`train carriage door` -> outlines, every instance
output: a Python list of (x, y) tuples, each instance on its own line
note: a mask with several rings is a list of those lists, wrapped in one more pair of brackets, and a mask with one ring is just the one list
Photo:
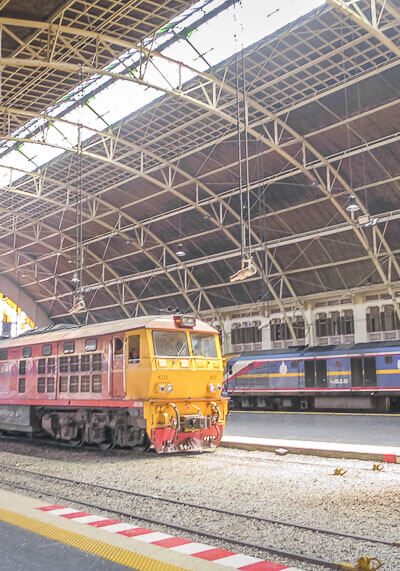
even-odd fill
[(315, 360), (311, 359), (308, 359), (304, 360), (304, 370), (305, 386), (306, 388), (315, 387)]
[(316, 362), (316, 386), (323, 388), (327, 387), (327, 363), (326, 359), (317, 359)]
[(125, 387), (124, 378), (125, 374), (124, 367), (124, 339), (123, 335), (117, 335), (112, 338), (112, 359), (111, 376), (112, 374), (111, 383), (111, 396), (115, 398), (122, 397), (125, 395)]
[(362, 358), (351, 358), (351, 377), (352, 387), (361, 387), (363, 384), (363, 367)]
[(364, 386), (377, 386), (376, 363), (376, 357), (364, 357)]

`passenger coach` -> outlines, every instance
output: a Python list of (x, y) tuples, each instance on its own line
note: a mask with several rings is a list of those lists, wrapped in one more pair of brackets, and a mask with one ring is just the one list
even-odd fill
[(362, 343), (353, 345), (295, 348), (282, 351), (267, 351), (228, 356), (225, 389), (227, 394), (231, 399), (231, 407), (237, 408), (282, 409), (325, 409), (400, 410), (400, 343), (394, 341), (383, 343)]
[(228, 400), (221, 396), (223, 380), (223, 364), (217, 330), (191, 316), (172, 316), (149, 316), (80, 327), (60, 325), (40, 330), (34, 330), (17, 338), (0, 341), (0, 430), (8, 432), (45, 433), (56, 439), (74, 444), (91, 443), (104, 448), (115, 446), (127, 447), (153, 445), (157, 452), (168, 452), (192, 450), (213, 450), (220, 442), (224, 428)]

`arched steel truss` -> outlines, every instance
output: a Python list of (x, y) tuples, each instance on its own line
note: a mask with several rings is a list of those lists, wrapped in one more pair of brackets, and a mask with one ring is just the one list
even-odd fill
[[(280, 155), (298, 171), (305, 175), (311, 181), (318, 180), (318, 188), (333, 205), (344, 220), (350, 225), (375, 267), (399, 311), (389, 280), (378, 258), (369, 244), (367, 236), (355, 223), (331, 192), (331, 182), (337, 180), (348, 194), (353, 191), (335, 167), (319, 153), (308, 141), (287, 125), (285, 121), (275, 114), (271, 113), (250, 97), (246, 97), (248, 106), (265, 116), (263, 127), (265, 134), (260, 133), (252, 124), (248, 129), (249, 135)], [(127, 42), (123, 42), (123, 47), (138, 49), (148, 58), (166, 60), (178, 68), (178, 75), (187, 70), (197, 74), (196, 80), (191, 80), (190, 89), (186, 91), (184, 85), (166, 87), (145, 81), (143, 77), (134, 78), (98, 69), (85, 63), (80, 66), (51, 61), (29, 60), (14, 58), (0, 58), (0, 64), (14, 66), (41, 67), (64, 70), (70, 72), (77, 72), (80, 68), (86, 72), (134, 82), (186, 100), (210, 113), (216, 114), (234, 127), (237, 118), (227, 110), (231, 104), (229, 97), (233, 98), (237, 95), (235, 89), (222, 80), (204, 73), (200, 73), (190, 67), (159, 54), (150, 52)], [(57, 25), (57, 34), (77, 34), (105, 45), (116, 43), (121, 46), (120, 40), (106, 36)], [(299, 161), (288, 153), (280, 143), (280, 136), (283, 131), (290, 136), (292, 142), (299, 142), (303, 150), (303, 160)], [(384, 237), (377, 227), (376, 232), (392, 263), (399, 278), (400, 268)], [(237, 214), (224, 200), (215, 195), (199, 180), (194, 181), (237, 219)], [(176, 172), (186, 177), (188, 175), (182, 170), (145, 149), (137, 147), (140, 152), (152, 154), (153, 158), (167, 165), (169, 173)], [(271, 261), (277, 269), (295, 300), (297, 296), (289, 281), (270, 252), (268, 251)], [(29, 22), (25, 25), (48, 30), (49, 38), (54, 32), (52, 26), (45, 23)], [(155, 179), (144, 172), (131, 169), (132, 174), (146, 178), (153, 184)], [(114, 140), (115, 134), (95, 132), (103, 141)], [(21, 25), (19, 21), (0, 19), (0, 25), (14, 26)], [(237, 245), (237, 240), (221, 224), (220, 229)], [(309, 156), (312, 156), (318, 166), (323, 165), (326, 173), (323, 177)], [(175, 190), (171, 184), (164, 187), (169, 191), (184, 199), (183, 195)], [(186, 199), (186, 202), (199, 211), (203, 211), (202, 206)], [(130, 219), (131, 223), (148, 232), (138, 220)], [(89, 152), (85, 151), (92, 159), (101, 160), (105, 158)], [(20, 110), (2, 108), (3, 112), (21, 114)], [(362, 212), (367, 213), (365, 206), (359, 202)], [(9, 134), (9, 140), (22, 140)], [(167, 248), (168, 253), (174, 259), (174, 252)], [(114, 158), (110, 162), (121, 168)], [(274, 288), (269, 288), (278, 301)], [(189, 273), (191, 281), (196, 282), (193, 275)], [(152, 239), (159, 241), (157, 237), (150, 234)], [(254, 239), (260, 244), (258, 237), (253, 235)], [(265, 282), (269, 285), (265, 275), (262, 271)], [(223, 94), (227, 97), (228, 101), (223, 101)], [(133, 145), (128, 141), (123, 141), (124, 144)], [(212, 306), (205, 294), (205, 300)], [(345, 3), (330, 2), (336, 5)], [(175, 257), (177, 264), (182, 262)], [(202, 287), (197, 283), (200, 292)], [(126, 215), (120, 210), (121, 216)], [(177, 287), (183, 293), (182, 288)]]

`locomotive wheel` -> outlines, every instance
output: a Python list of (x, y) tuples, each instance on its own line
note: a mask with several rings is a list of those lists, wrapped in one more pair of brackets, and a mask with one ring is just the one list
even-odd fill
[(101, 450), (104, 451), (108, 450), (114, 447), (116, 445), (112, 442), (107, 441), (105, 442), (99, 443), (98, 445)]

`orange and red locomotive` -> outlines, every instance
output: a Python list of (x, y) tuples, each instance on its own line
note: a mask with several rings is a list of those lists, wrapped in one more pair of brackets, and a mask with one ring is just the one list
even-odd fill
[(32, 331), (15, 338), (0, 341), (0, 431), (12, 432), (45, 433), (56, 439), (78, 445), (82, 443), (96, 444), (103, 448), (114, 446), (129, 447), (152, 445), (158, 453), (215, 449), (222, 437), (227, 413), (227, 400), (222, 397), (223, 363), (217, 330), (190, 316), (163, 316), (147, 316), (92, 325), (76, 326), (61, 325)]

